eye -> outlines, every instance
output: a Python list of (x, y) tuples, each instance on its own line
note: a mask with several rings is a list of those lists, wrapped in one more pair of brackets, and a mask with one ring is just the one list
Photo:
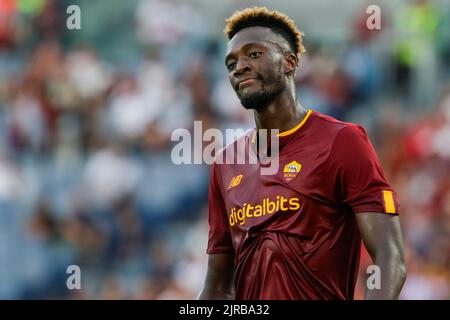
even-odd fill
[(256, 58), (260, 56), (261, 54), (262, 56), (262, 52), (251, 52), (249, 55), (250, 58)]
[(234, 62), (232, 62), (228, 64), (227, 67), (228, 70), (231, 70), (235, 67), (236, 63)]

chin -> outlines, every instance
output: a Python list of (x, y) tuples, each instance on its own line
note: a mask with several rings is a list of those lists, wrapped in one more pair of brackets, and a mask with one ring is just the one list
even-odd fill
[(246, 109), (253, 109), (257, 111), (261, 111), (265, 109), (270, 103), (273, 97), (266, 92), (264, 91), (257, 91), (249, 92), (247, 91), (244, 93), (237, 94), (241, 102), (242, 106)]
[(255, 98), (243, 98), (245, 99), (241, 99), (241, 103), (244, 108), (249, 110), (252, 109), (257, 111), (261, 111), (265, 109), (270, 103), (271, 102), (267, 99)]

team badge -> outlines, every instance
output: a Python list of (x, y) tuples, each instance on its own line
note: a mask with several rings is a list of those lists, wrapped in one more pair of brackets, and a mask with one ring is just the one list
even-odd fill
[(284, 175), (284, 179), (288, 182), (292, 181), (298, 174), (300, 171), (302, 167), (302, 165), (296, 161), (292, 161), (284, 166), (284, 171), (283, 169)]

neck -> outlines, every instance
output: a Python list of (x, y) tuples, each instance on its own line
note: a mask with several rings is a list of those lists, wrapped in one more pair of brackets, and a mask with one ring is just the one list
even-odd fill
[(301, 106), (296, 100), (295, 87), (294, 85), (290, 85), (283, 91), (272, 101), (270, 105), (266, 107), (263, 111), (259, 112), (255, 110), (254, 112), (256, 127), (259, 129), (279, 129), (280, 133), (286, 131), (296, 126), (302, 120), (306, 113), (306, 109)]

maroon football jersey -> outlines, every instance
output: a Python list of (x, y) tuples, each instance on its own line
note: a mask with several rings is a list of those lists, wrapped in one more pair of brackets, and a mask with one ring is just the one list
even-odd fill
[[(310, 109), (300, 125), (279, 135), (279, 169), (276, 175), (260, 175), (260, 164), (212, 164), (209, 194), (209, 221), (210, 229), (207, 253), (235, 253), (235, 285), (236, 299), (353, 299), (358, 270), (361, 239), (355, 217), (360, 212), (377, 212), (394, 215), (399, 213), (399, 205), (396, 194), (387, 182), (373, 147), (362, 126), (339, 121)], [(242, 137), (251, 152), (257, 130), (251, 130)], [(237, 141), (224, 149), (232, 148)]]

